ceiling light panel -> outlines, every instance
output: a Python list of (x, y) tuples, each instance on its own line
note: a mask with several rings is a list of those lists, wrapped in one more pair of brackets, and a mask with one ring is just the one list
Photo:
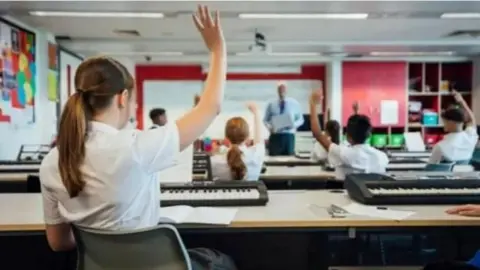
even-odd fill
[(155, 13), (133, 12), (79, 12), (57, 11), (33, 11), (28, 13), (32, 16), (51, 17), (85, 17), (90, 18), (94, 17), (103, 18), (140, 18), (155, 19), (164, 18), (164, 13)]

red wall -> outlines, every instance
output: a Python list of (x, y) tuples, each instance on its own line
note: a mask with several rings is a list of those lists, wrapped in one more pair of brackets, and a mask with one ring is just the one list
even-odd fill
[(371, 118), (372, 126), (380, 126), (380, 105), (382, 100), (396, 100), (399, 104), (399, 122), (397, 126), (404, 126), (406, 122), (407, 96), (406, 94), (407, 86), (406, 62), (344, 62), (342, 69), (342, 83), (343, 87), (342, 100), (342, 122), (344, 126), (352, 113), (352, 106), (353, 102), (358, 101), (360, 106), (360, 113), (367, 115)]
[[(206, 76), (202, 71), (201, 65), (137, 65), (135, 68), (137, 96), (137, 109), (136, 113), (137, 121), (137, 128), (142, 129), (144, 125), (143, 120), (143, 85), (146, 80), (182, 80), (186, 81), (193, 80), (205, 80)], [(325, 76), (325, 69), (324, 65), (301, 65), (301, 73), (286, 73), (282, 74), (276, 73), (243, 73), (227, 74), (227, 80), (277, 80), (281, 81), (296, 80), (319, 80), (323, 81), (324, 90), (326, 85)], [(185, 97), (192, 99), (192, 107), (193, 105), (193, 97)]]

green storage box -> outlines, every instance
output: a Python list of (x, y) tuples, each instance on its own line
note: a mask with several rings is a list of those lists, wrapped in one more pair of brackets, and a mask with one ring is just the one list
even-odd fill
[(387, 145), (387, 135), (385, 134), (373, 134), (371, 138), (371, 145), (375, 147), (383, 147)]
[(401, 147), (404, 143), (404, 138), (403, 134), (392, 134), (390, 135), (389, 144), (390, 146), (399, 147)]

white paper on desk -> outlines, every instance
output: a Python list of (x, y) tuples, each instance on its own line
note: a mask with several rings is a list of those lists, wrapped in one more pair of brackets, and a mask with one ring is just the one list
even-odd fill
[(420, 132), (406, 132), (408, 133), (404, 133), (405, 144), (407, 151), (412, 152), (424, 152), (426, 151), (426, 147)]
[(271, 121), (273, 129), (275, 132), (279, 131), (283, 129), (289, 129), (294, 127), (294, 121), (293, 116), (287, 113), (282, 113), (284, 114), (274, 115), (271, 120)]
[(204, 224), (227, 225), (231, 223), (235, 217), (238, 209), (232, 208), (225, 208), (203, 207), (192, 207), (184, 205), (178, 205), (180, 206), (164, 207), (161, 208), (161, 220), (171, 220), (175, 223), (187, 223)]
[(394, 125), (398, 124), (399, 120), (399, 106), (398, 101), (394, 100), (381, 100), (380, 108), (381, 106), (380, 115), (380, 120), (382, 125)]
[(375, 206), (369, 206), (363, 205), (356, 203), (350, 203), (349, 205), (341, 207), (346, 211), (351, 214), (361, 216), (365, 216), (369, 217), (380, 218), (396, 220), (402, 220), (407, 218), (416, 213), (415, 212), (409, 211), (396, 210), (388, 209), (379, 209)]

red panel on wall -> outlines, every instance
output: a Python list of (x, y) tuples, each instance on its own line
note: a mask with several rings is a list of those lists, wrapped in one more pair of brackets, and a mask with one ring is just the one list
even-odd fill
[[(137, 96), (137, 109), (136, 113), (137, 121), (137, 128), (142, 129), (144, 124), (143, 121), (143, 85), (146, 80), (175, 80), (179, 81), (183, 80), (188, 81), (194, 80), (201, 81), (205, 80), (206, 74), (203, 73), (201, 65), (137, 65), (135, 69)], [(324, 65), (302, 65), (300, 73), (236, 73), (227, 75), (227, 80), (309, 80), (321, 80), (325, 89), (325, 69)], [(193, 105), (193, 96), (192, 99), (192, 107)]]
[(353, 102), (358, 101), (360, 106), (360, 113), (370, 116), (373, 126), (381, 126), (380, 115), (381, 100), (397, 100), (399, 108), (399, 122), (396, 126), (404, 126), (406, 123), (407, 95), (406, 97), (407, 85), (406, 62), (344, 62), (342, 69), (342, 84), (343, 90), (342, 97), (342, 122), (344, 126), (352, 113), (352, 106)]

